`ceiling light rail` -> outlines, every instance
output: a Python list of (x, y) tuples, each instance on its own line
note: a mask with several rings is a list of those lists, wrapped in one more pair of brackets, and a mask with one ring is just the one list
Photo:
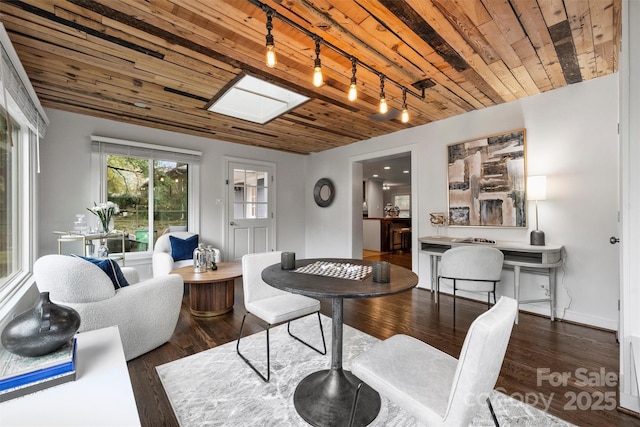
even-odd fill
[[(418, 93), (388, 77), (384, 75), (371, 66), (357, 59), (357, 58), (323, 39), (319, 36), (286, 17), (277, 13), (275, 10), (258, 0), (247, 0), (252, 4), (262, 9), (267, 15), (267, 54), (272, 53), (275, 58), (274, 45), (274, 38), (270, 31), (273, 29), (272, 18), (276, 18), (299, 31), (314, 40), (316, 57), (314, 61), (314, 73), (313, 82), (314, 86), (318, 87), (322, 85), (322, 76), (320, 56), (320, 43), (349, 60), (352, 64), (352, 74), (349, 92), (349, 100), (355, 100), (357, 96), (357, 90), (355, 87), (356, 80), (355, 75), (357, 65), (380, 77), (381, 83), (382, 95), (384, 92), (384, 83), (387, 82), (401, 89), (403, 94), (403, 112), (406, 111), (406, 95), (409, 94), (421, 100), (425, 100), (425, 87), (421, 88), (421, 93)], [(267, 61), (267, 65), (271, 67), (275, 65), (275, 59), (272, 63)]]

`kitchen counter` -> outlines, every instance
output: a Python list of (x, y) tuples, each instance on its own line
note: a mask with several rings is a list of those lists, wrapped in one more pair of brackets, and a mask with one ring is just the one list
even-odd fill
[(385, 217), (379, 218), (371, 217), (363, 217), (363, 249), (368, 250), (384, 252), (393, 252), (393, 229), (398, 228), (411, 227), (411, 218), (405, 217)]

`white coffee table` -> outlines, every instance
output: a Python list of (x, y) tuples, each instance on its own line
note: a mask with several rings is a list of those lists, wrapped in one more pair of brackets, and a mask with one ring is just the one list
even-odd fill
[(31, 394), (0, 403), (0, 425), (15, 426), (68, 426), (72, 425), (93, 426), (141, 426), (118, 329), (116, 326), (77, 334), (77, 380)]

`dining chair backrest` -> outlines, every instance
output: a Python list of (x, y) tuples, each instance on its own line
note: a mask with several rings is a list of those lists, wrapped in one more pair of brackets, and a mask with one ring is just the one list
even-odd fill
[(447, 412), (445, 416), (448, 425), (470, 425), (472, 419), (477, 412), (472, 408), (484, 405), (497, 381), (509, 341), (517, 310), (517, 303), (514, 299), (502, 297), (495, 306), (475, 319), (468, 331), (459, 357), (455, 375), (450, 392)]
[(267, 252), (247, 254), (242, 257), (243, 287), (245, 305), (258, 300), (284, 294), (288, 294), (286, 292), (275, 288), (269, 285), (262, 280), (262, 271), (269, 266), (281, 262), (281, 251), (272, 251)]
[[(478, 287), (485, 288), (488, 282), (499, 281), (503, 267), (504, 255), (501, 251), (493, 247), (478, 245), (464, 245), (451, 248), (443, 253), (440, 264), (439, 275), (446, 281), (448, 279), (456, 279), (456, 289), (479, 290)], [(486, 281), (484, 287), (481, 281)]]

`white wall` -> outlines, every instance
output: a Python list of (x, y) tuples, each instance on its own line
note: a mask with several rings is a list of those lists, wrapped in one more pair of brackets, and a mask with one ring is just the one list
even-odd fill
[[(90, 134), (202, 150), (201, 235), (222, 248), (225, 225), (222, 206), (216, 206), (215, 199), (225, 199), (224, 157), (229, 156), (276, 162), (278, 175), (277, 228), (278, 248), (295, 251), (302, 257), (350, 257), (362, 252), (361, 234), (362, 179), (354, 171), (354, 161), (386, 155), (395, 150), (412, 151), (412, 186), (414, 206), (413, 238), (435, 234), (428, 220), (428, 213), (446, 211), (446, 145), (524, 127), (527, 133), (527, 162), (529, 174), (548, 175), (548, 200), (540, 203), (540, 228), (545, 231), (548, 243), (566, 245), (567, 263), (558, 276), (558, 317), (612, 329), (618, 328), (618, 248), (608, 243), (609, 236), (617, 235), (617, 152), (618, 92), (617, 74), (460, 116), (309, 156), (294, 155), (126, 124), (48, 109), (51, 125), (41, 147), (42, 172), (40, 176), (39, 255), (56, 252), (55, 237), (50, 231), (69, 228), (76, 214), (93, 204), (90, 188), (90, 155), (89, 138)], [(488, 228), (448, 228), (445, 233), (454, 236), (471, 236), (527, 242), (529, 230)], [(331, 207), (319, 208), (313, 200), (313, 185), (322, 177), (329, 177), (336, 185), (336, 196)], [(546, 277), (524, 274), (522, 298), (541, 296)], [(414, 252), (414, 268), (420, 277), (421, 286), (428, 287), (429, 267), (427, 257)], [(511, 277), (505, 274), (501, 292), (511, 293)], [(548, 315), (548, 305), (540, 304), (528, 308)]]
[[(154, 129), (55, 110), (46, 109), (51, 122), (40, 148), (41, 160), (41, 172), (38, 176), (39, 190), (39, 256), (57, 252), (56, 238), (51, 232), (55, 230), (67, 230), (72, 228), (75, 213), (87, 213), (86, 208), (93, 205), (91, 189), (91, 165), (90, 134), (169, 146), (198, 150), (203, 152), (201, 163), (200, 232), (202, 239), (222, 249), (224, 245), (226, 223), (224, 219), (225, 205), (216, 205), (216, 199), (226, 200), (226, 185), (225, 156), (276, 163), (277, 196), (276, 205), (277, 213), (276, 230), (277, 248), (297, 252), (300, 257), (304, 256), (305, 204), (305, 184), (304, 180), (306, 156), (286, 153)], [(140, 274), (149, 273), (143, 269)]]
[[(373, 158), (391, 148), (415, 147), (416, 155), (412, 157), (412, 185), (416, 190), (413, 225), (413, 236), (424, 236), (436, 234), (429, 222), (429, 213), (447, 211), (446, 145), (517, 129), (526, 128), (527, 169), (529, 175), (545, 174), (548, 178), (548, 200), (539, 203), (540, 227), (546, 234), (547, 244), (563, 244), (566, 249), (566, 263), (559, 273), (557, 295), (558, 317), (615, 330), (618, 325), (618, 247), (609, 243), (609, 237), (618, 235), (618, 135), (618, 75), (611, 75), (508, 103), (316, 154), (310, 157), (306, 193), (309, 207), (315, 180), (325, 176), (333, 180), (336, 186), (336, 198), (332, 206), (325, 208), (312, 207), (307, 210), (306, 235), (306, 252), (309, 257), (327, 256), (350, 256), (352, 242), (362, 234), (349, 220), (353, 203), (350, 199), (351, 167), (354, 159)], [(530, 222), (530, 229), (512, 229), (469, 227), (448, 228), (444, 233), (456, 237), (481, 237), (510, 241), (528, 242), (530, 230), (536, 227)], [(544, 297), (545, 276), (523, 274), (521, 298)], [(427, 256), (416, 253), (418, 245), (414, 245), (414, 267), (420, 278), (421, 286), (427, 287), (430, 273)], [(503, 294), (512, 294), (512, 275), (504, 274), (501, 290)], [(548, 303), (525, 306), (533, 312), (549, 314)], [(529, 217), (534, 216), (533, 203), (529, 208)]]
[(383, 191), (382, 187), (383, 185), (381, 181), (374, 180), (368, 179), (366, 182), (367, 197), (368, 211), (368, 217), (373, 218), (379, 218), (384, 217), (384, 208)]

